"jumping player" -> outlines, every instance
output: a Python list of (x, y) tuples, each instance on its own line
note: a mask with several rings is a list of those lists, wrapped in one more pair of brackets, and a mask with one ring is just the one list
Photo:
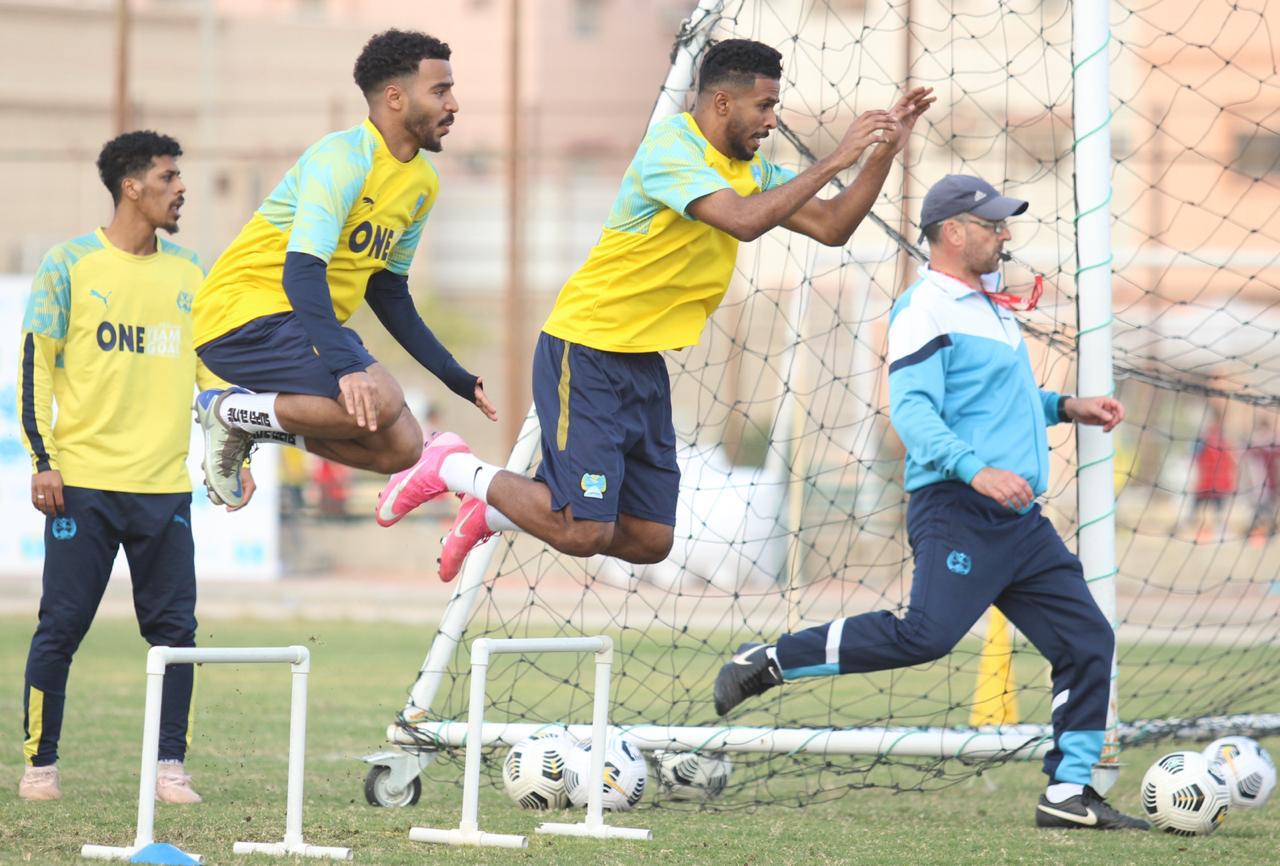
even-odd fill
[(195, 411), (205, 436), (205, 477), (210, 493), (231, 504), (241, 501), (237, 470), (254, 441), (289, 443), (348, 466), (387, 473), (413, 466), (422, 451), (422, 434), (395, 379), (368, 353), (356, 332), (342, 326), (363, 300), (414, 359), (493, 420), (497, 417), (479, 378), (462, 368), (424, 323), (409, 294), (406, 275), (440, 185), (437, 173), (423, 151), (439, 152), (458, 111), (448, 45), (424, 33), (391, 30), (371, 37), (355, 63), (354, 78), (369, 103), (369, 118), (352, 129), (328, 135), (306, 151), (215, 264), (195, 300), (196, 349), (206, 366), (239, 388), (202, 392)]
[[(416, 466), (392, 478), (378, 503), (378, 522), (389, 526), (413, 508), (449, 490), (463, 494), (458, 516), (443, 546), (440, 576), (452, 580), (469, 550), (496, 531), (520, 528), (567, 554), (585, 556), (602, 553), (636, 563), (661, 562), (671, 549), (679, 483), (669, 381), (662, 352), (694, 345), (727, 290), (739, 245), (781, 225), (832, 246), (843, 245), (868, 213), (917, 119), (934, 101), (928, 89), (914, 89), (891, 110), (866, 111), (856, 119), (832, 153), (797, 175), (760, 157), (759, 147), (777, 124), (782, 55), (763, 43), (734, 39), (715, 44), (704, 57), (694, 109), (658, 123), (646, 135), (626, 172), (600, 239), (583, 266), (565, 283), (539, 338), (533, 362), (533, 394), (542, 433), (542, 463), (534, 479), (479, 461), (457, 435), (443, 433), (431, 442)], [(837, 173), (854, 165), (865, 153), (869, 155), (855, 181), (832, 199), (816, 196)]]

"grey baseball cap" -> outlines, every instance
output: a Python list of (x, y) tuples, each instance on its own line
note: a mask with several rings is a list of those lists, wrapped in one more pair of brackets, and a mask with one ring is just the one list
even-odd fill
[[(982, 219), (997, 222), (1022, 213), (1029, 207), (1027, 201), (1000, 195), (992, 185), (978, 177), (963, 175), (946, 175), (929, 189), (922, 204), (920, 224), (922, 228), (965, 213), (970, 213)], [(926, 240), (922, 231), (920, 242)]]

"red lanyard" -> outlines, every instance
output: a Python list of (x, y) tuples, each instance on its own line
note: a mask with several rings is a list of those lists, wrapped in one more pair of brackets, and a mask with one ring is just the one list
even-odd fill
[[(1023, 296), (1007, 292), (992, 292), (982, 288), (977, 288), (987, 298), (997, 305), (1013, 311), (1031, 311), (1035, 309), (1043, 293), (1044, 287), (1044, 276), (1036, 273), (1031, 294), (1026, 300), (1026, 307), (1016, 306), (1024, 300)], [(964, 284), (973, 287), (967, 281), (945, 271), (936, 268), (930, 265), (931, 270)]]

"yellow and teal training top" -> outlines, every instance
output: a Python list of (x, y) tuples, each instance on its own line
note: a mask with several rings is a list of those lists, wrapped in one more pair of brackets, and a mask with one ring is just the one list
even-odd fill
[(307, 149), (215, 263), (195, 302), (196, 346), (201, 346), (257, 318), (293, 309), (282, 286), (286, 253), (306, 253), (327, 263), (327, 279), (336, 320), (345, 323), (362, 302), (370, 276), (385, 269), (406, 276), (440, 183), (434, 167), (421, 151), (407, 163), (394, 158), (372, 121), (366, 120), (355, 128), (330, 134)]
[[(157, 237), (158, 252), (138, 257), (114, 247), (100, 229), (54, 247), (46, 255), (35, 276), (24, 316), (18, 380), (18, 415), (24, 443), (32, 457), (33, 471), (60, 470), (65, 485), (113, 491), (141, 493), (169, 493), (191, 491), (186, 462), (191, 431), (191, 404), (197, 379), (197, 360), (192, 341), (192, 303), (205, 274), (195, 253)], [(201, 386), (218, 381), (201, 369)]]
[(736, 160), (721, 153), (711, 145), (688, 112), (657, 123), (646, 135), (627, 170), (600, 239), (580, 269), (564, 284), (543, 330), (552, 336), (604, 351), (643, 352), (683, 348), (697, 343), (707, 320), (720, 303), (729, 286), (739, 242), (729, 234), (697, 220), (686, 213), (690, 202), (727, 187), (743, 197), (771, 189), (791, 179), (795, 173), (764, 160), (758, 153), (750, 161)]

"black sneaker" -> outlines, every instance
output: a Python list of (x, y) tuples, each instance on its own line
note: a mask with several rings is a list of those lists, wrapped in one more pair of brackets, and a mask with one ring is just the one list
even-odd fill
[(1149, 830), (1151, 826), (1144, 820), (1125, 815), (1108, 804), (1105, 800), (1092, 786), (1085, 785), (1082, 793), (1059, 803), (1050, 803), (1044, 794), (1040, 796), (1036, 812), (1036, 826), (1042, 828), (1054, 828), (1073, 829), (1082, 828), (1102, 830), (1124, 829)]
[(715, 710), (718, 716), (723, 716), (748, 697), (758, 695), (771, 688), (781, 684), (783, 680), (780, 667), (765, 651), (773, 647), (761, 643), (749, 642), (740, 646), (731, 660), (722, 667), (715, 681), (713, 691)]

